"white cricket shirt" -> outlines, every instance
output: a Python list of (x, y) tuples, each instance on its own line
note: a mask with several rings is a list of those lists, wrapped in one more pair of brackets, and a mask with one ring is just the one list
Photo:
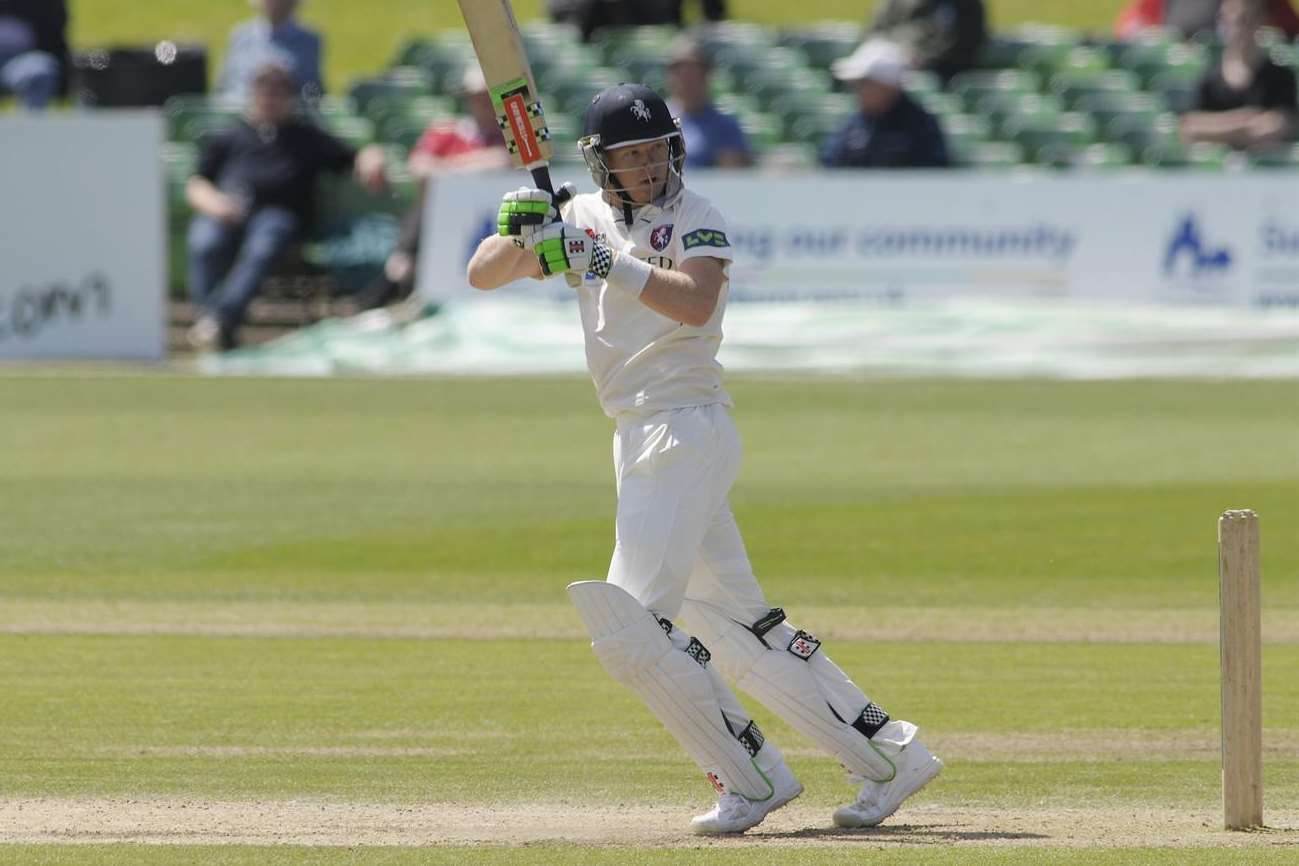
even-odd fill
[[(722, 367), (715, 358), (723, 336), (721, 327), (730, 283), (724, 280), (715, 312), (705, 325), (692, 328), (654, 311), (628, 292), (610, 288), (604, 280), (588, 272), (577, 288), (588, 365), (603, 411), (612, 418), (626, 413), (651, 414), (658, 411), (731, 402), (721, 383)], [(665, 269), (676, 270), (687, 259), (707, 256), (729, 262), (733, 257), (723, 217), (707, 199), (684, 189), (676, 202), (665, 209), (647, 205), (635, 212), (635, 223), (629, 230), (622, 220), (621, 208), (617, 212), (597, 193), (577, 195), (563, 209), (563, 219), (571, 225), (588, 228), (603, 236), (612, 248)]]

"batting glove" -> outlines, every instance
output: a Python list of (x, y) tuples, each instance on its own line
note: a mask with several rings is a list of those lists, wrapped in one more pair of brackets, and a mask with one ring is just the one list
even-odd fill
[(525, 187), (506, 194), (503, 198), (498, 213), (498, 231), (501, 236), (515, 238), (516, 245), (530, 249), (534, 247), (537, 231), (560, 220), (559, 205), (576, 195), (576, 190), (572, 183), (566, 183), (553, 195), (543, 190)]
[(602, 278), (607, 277), (614, 260), (613, 249), (601, 238), (596, 236), (592, 230), (557, 222), (544, 227), (537, 234), (533, 250), (538, 257), (544, 274), (572, 273), (580, 276), (590, 272)]

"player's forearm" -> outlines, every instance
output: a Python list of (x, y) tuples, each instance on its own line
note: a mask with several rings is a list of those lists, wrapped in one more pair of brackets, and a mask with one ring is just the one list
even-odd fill
[(481, 290), (492, 290), (525, 277), (540, 275), (540, 268), (534, 253), (518, 247), (510, 239), (497, 235), (491, 235), (484, 239), (478, 246), (467, 267), (467, 275), (470, 285)]
[(718, 293), (708, 291), (687, 274), (654, 267), (644, 289), (639, 296), (642, 303), (666, 317), (693, 327), (700, 327), (707, 323), (715, 311), (718, 300)]

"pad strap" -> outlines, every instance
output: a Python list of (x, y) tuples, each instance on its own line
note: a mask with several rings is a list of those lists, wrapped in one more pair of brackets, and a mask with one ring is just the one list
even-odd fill
[(875, 735), (890, 719), (889, 715), (872, 701), (863, 710), (856, 720), (852, 723), (852, 727), (860, 732), (869, 739)]
[(765, 635), (786, 619), (786, 615), (782, 608), (774, 608), (748, 628), (765, 647), (770, 648), (765, 639)]

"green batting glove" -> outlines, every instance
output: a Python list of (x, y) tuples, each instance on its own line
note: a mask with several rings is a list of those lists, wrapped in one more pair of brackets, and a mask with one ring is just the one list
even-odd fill
[(520, 246), (530, 249), (534, 246), (536, 233), (542, 228), (560, 220), (558, 205), (575, 195), (575, 188), (570, 184), (566, 184), (554, 195), (543, 190), (524, 187), (504, 195), (498, 213), (498, 232), (501, 236), (517, 238)]

